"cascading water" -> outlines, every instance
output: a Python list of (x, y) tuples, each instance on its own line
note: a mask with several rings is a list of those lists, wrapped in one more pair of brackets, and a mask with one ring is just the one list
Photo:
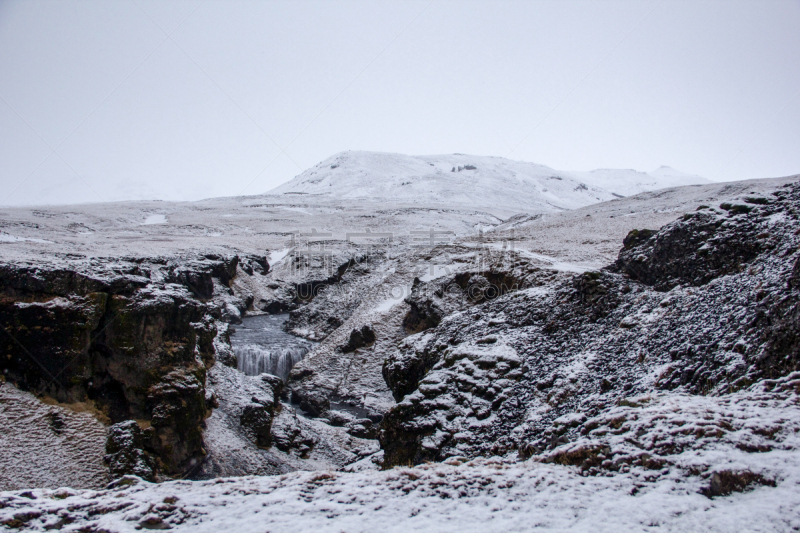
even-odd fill
[(278, 315), (264, 315), (245, 317), (242, 324), (234, 327), (235, 331), (231, 336), (231, 343), (238, 362), (238, 369), (246, 375), (258, 375), (262, 373), (272, 374), (281, 377), (285, 382), (292, 367), (301, 360), (311, 350), (313, 343), (287, 333), (281, 327), (288, 317), (288, 313)]

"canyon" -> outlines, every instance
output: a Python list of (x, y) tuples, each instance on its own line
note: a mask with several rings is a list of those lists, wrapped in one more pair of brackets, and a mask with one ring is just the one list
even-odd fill
[[(3, 326), (0, 395), (0, 523), (7, 528), (107, 531), (178, 528), (317, 527), (305, 513), (328, 516), (324, 530), (369, 529), (367, 525), (426, 516), (430, 524), (449, 517), (469, 531), (491, 511), (465, 511), (476, 505), (497, 509), (498, 523), (514, 529), (539, 508), (541, 523), (590, 530), (593, 515), (609, 515), (608, 501), (617, 501), (626, 525), (725, 531), (734, 519), (788, 529), (797, 526), (799, 468), (800, 318), (800, 176), (715, 184), (666, 169), (647, 174), (630, 171), (562, 172), (538, 165), (462, 155), (417, 157), (347, 151), (324, 161), (270, 194), (182, 203), (146, 202), (3, 209), (0, 215), (0, 322)], [(369, 507), (377, 507), (362, 523), (352, 518)]]

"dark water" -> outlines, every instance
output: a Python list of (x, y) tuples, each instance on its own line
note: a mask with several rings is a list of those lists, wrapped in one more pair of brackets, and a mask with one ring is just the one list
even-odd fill
[(245, 317), (242, 324), (234, 326), (235, 332), (231, 334), (231, 342), (238, 361), (238, 369), (247, 375), (258, 375), (262, 373), (272, 374), (281, 377), (285, 382), (292, 367), (301, 360), (312, 349), (313, 343), (287, 333), (280, 328), (288, 318), (288, 314), (277, 315), (264, 315)]

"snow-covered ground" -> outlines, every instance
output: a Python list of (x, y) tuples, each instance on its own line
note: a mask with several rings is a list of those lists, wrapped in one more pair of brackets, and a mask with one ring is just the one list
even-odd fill
[[(543, 213), (534, 205), (509, 206), (496, 202), (492, 196), (475, 195), (459, 203), (454, 198), (445, 205), (362, 198), (346, 202), (326, 195), (270, 195), (215, 199), (198, 202), (127, 202), (30, 208), (7, 208), (0, 210), (0, 248), (4, 260), (40, 261), (60, 257), (74, 258), (173, 255), (201, 250), (218, 253), (266, 253), (271, 264), (285, 258), (299, 244), (305, 245), (312, 233), (327, 234), (328, 248), (340, 247), (350, 233), (390, 233), (394, 243), (419, 243), (424, 236), (415, 232), (436, 230), (438, 242), (451, 242), (460, 238), (489, 242), (513, 239), (514, 246), (570, 263), (599, 262), (605, 264), (616, 256), (622, 238), (633, 228), (657, 228), (699, 205), (726, 201), (751, 192), (762, 194), (797, 178), (780, 178), (671, 188), (588, 205), (579, 209)], [(149, 217), (157, 215), (159, 224), (143, 224)], [(375, 243), (377, 239), (363, 238), (358, 242)]]
[[(614, 448), (629, 449), (641, 454), (641, 442), (669, 452), (657, 457), (666, 460), (658, 469), (644, 462), (616, 471), (601, 470), (592, 476), (577, 467), (558, 465), (558, 455), (598, 443), (596, 437), (565, 445), (546, 455), (520, 462), (514, 457), (465, 460), (454, 457), (442, 463), (385, 470), (295, 472), (281, 475), (222, 478), (203, 482), (181, 481), (153, 484), (131, 477), (120, 479), (104, 490), (41, 489), (0, 492), (0, 523), (9, 529), (35, 531), (53, 530), (74, 531), (132, 532), (143, 529), (169, 529), (180, 531), (292, 532), (296, 531), (347, 532), (463, 531), (468, 532), (543, 531), (665, 531), (752, 532), (796, 531), (800, 526), (800, 457), (797, 453), (800, 417), (796, 392), (799, 375), (771, 383), (767, 392), (761, 386), (722, 397), (659, 394), (630, 398), (592, 423), (593, 435)], [(746, 491), (707, 497), (715, 477), (744, 472), (759, 479)]]
[(324, 532), (463, 532), (560, 531), (612, 532), (629, 531), (755, 532), (796, 531), (800, 526), (800, 466), (797, 455), (767, 452), (761, 462), (781, 465), (781, 480), (777, 487), (758, 487), (751, 491), (710, 499), (700, 493), (709, 481), (667, 473), (658, 483), (648, 480), (653, 472), (636, 468), (624, 474), (585, 476), (576, 468), (532, 461), (521, 462), (505, 459), (480, 459), (460, 464), (458, 459), (410, 468), (349, 473), (331, 471), (299, 472), (278, 476), (225, 478), (204, 482), (178, 481), (154, 485), (130, 477), (117, 482), (115, 487), (104, 491), (38, 490), (0, 493), (0, 521), (10, 527), (23, 527), (31, 532), (44, 530), (126, 532), (148, 529), (207, 532), (234, 531), (238, 533), (315, 531)]

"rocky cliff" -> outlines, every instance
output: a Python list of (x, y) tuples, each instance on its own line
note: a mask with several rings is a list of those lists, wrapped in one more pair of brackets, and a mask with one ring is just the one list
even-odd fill
[(225, 312), (225, 305), (211, 299), (232, 281), (239, 258), (214, 256), (189, 258), (69, 261), (29, 264), (5, 264), (0, 267), (0, 321), (3, 325), (4, 356), (0, 364), (5, 380), (45, 398), (67, 404), (90, 401), (107, 423), (139, 422), (114, 426), (109, 438), (108, 457), (112, 471), (123, 473), (139, 461), (138, 474), (153, 478), (158, 471), (169, 476), (190, 473), (204, 454), (202, 429), (212, 401), (206, 390), (206, 374), (215, 361), (216, 322)]

